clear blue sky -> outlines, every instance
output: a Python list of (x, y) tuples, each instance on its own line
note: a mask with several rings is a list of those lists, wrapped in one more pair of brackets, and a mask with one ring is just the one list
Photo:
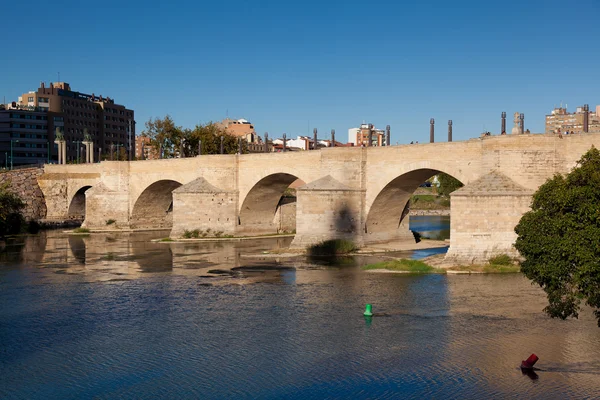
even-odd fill
[(226, 116), (249, 119), (261, 135), (267, 130), (271, 136), (307, 134), (316, 126), (323, 137), (336, 128), (337, 138), (346, 141), (348, 129), (366, 121), (381, 127), (392, 125), (392, 142), (428, 141), (430, 117), (436, 119), (438, 141), (445, 140), (447, 119), (453, 119), (455, 141), (475, 137), (485, 129), (496, 133), (499, 129), (501, 111), (507, 111), (509, 131), (513, 112), (525, 112), (526, 128), (538, 133), (544, 130), (544, 115), (562, 101), (572, 110), (580, 104), (600, 105), (600, 0), (563, 1), (410, 1), (202, 1), (185, 2), (109, 1), (20, 1), (3, 3), (0, 26), (4, 37), (0, 68), (0, 99), (13, 100), (21, 93), (36, 89), (41, 81), (57, 81), (57, 73), (77, 91), (106, 95), (135, 110), (139, 133), (147, 119), (170, 114), (180, 126), (191, 127), (200, 122), (217, 121)]

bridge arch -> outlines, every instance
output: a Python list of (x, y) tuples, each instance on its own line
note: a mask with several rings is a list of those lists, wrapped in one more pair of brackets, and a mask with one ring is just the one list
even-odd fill
[(85, 192), (93, 186), (87, 185), (83, 186), (77, 190), (71, 199), (67, 213), (68, 219), (75, 220), (79, 220), (83, 221), (85, 219), (86, 207), (86, 197)]
[(418, 188), (422, 184), (430, 178), (445, 171), (428, 168), (422, 168), (406, 172), (396, 177), (387, 183), (379, 192), (368, 210), (365, 227), (365, 242), (372, 242), (384, 241), (392, 239), (404, 237), (408, 239), (411, 235), (408, 229), (408, 219), (405, 219), (409, 212), (409, 204), (411, 197)]
[(291, 193), (286, 193), (286, 189), (299, 186), (306, 183), (293, 174), (287, 173), (273, 173), (261, 179), (254, 184), (244, 199), (239, 212), (238, 223), (238, 232), (246, 234), (261, 234), (276, 233), (282, 231), (291, 231), (295, 230), (295, 203), (295, 196)]
[(172, 191), (183, 185), (179, 182), (174, 180), (160, 180), (151, 184), (139, 195), (134, 204), (131, 216), (130, 223), (131, 228), (138, 229), (161, 228), (167, 229), (172, 227), (172, 216), (173, 198)]

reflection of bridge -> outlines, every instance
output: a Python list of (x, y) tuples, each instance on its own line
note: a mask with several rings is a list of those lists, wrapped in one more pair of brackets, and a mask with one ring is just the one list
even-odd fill
[(191, 158), (133, 162), (106, 162), (84, 165), (48, 165), (38, 181), (46, 199), (47, 219), (63, 220), (76, 215), (85, 215), (84, 227), (107, 229), (107, 220), (114, 220), (119, 228), (172, 228), (172, 236), (178, 236), (185, 230), (197, 229), (237, 236), (275, 233), (277, 229), (274, 219), (282, 194), (291, 183), (299, 179), (305, 183), (297, 191), (296, 228), (295, 247), (330, 238), (350, 238), (359, 243), (365, 244), (410, 237), (404, 220), (410, 196), (422, 182), (439, 172), (449, 173), (467, 186), (453, 194), (450, 256), (469, 260), (486, 258), (495, 253), (511, 253), (515, 235), (513, 230), (520, 217), (529, 207), (532, 191), (556, 172), (566, 173), (592, 144), (600, 145), (600, 135), (586, 134), (560, 138), (548, 135), (497, 136), (459, 142), (365, 148), (337, 148), (314, 151), (277, 154), (216, 155)]

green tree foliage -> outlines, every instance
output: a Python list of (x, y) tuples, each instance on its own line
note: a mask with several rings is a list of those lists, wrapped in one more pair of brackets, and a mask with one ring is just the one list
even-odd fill
[(142, 133), (142, 135), (150, 137), (151, 145), (162, 152), (164, 158), (168, 158), (173, 157), (178, 148), (182, 135), (181, 128), (176, 126), (172, 118), (168, 114), (162, 119), (158, 118), (154, 119), (150, 118), (145, 124), (145, 129)]
[[(141, 134), (150, 137), (151, 141), (150, 143), (154, 148), (162, 150), (163, 158), (169, 158), (177, 156), (183, 147), (184, 156), (188, 157), (198, 155), (199, 145), (201, 142), (202, 154), (220, 154), (221, 135), (223, 138), (224, 154), (234, 154), (238, 152), (238, 138), (225, 132), (225, 130), (212, 123), (197, 125), (192, 129), (176, 126), (172, 118), (168, 115), (162, 118), (151, 119), (145, 124), (145, 129)], [(242, 152), (247, 152), (247, 143), (242, 140)]]
[(23, 202), (17, 195), (9, 191), (9, 183), (0, 184), (0, 237), (3, 237), (9, 234), (19, 233), (24, 220), (21, 211), (25, 204)]
[(524, 274), (546, 292), (549, 303), (545, 310), (550, 316), (565, 319), (569, 317), (578, 317), (581, 301), (593, 308), (600, 327), (600, 152), (593, 146), (578, 162), (577, 166), (566, 176), (556, 175), (541, 186), (533, 196), (532, 209), (523, 216), (515, 229), (518, 236), (515, 246), (524, 258), (521, 269)]
[(454, 191), (464, 186), (460, 181), (449, 175), (445, 173), (441, 173), (437, 175), (439, 184), (438, 193), (441, 196), (447, 196)]

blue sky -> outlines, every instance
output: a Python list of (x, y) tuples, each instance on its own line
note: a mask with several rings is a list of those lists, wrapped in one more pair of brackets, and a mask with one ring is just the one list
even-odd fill
[(572, 110), (580, 104), (600, 105), (600, 0), (561, 1), (374, 1), (238, 1), (152, 2), (107, 0), (102, 2), (50, 1), (7, 2), (3, 5), (0, 25), (5, 38), (0, 65), (0, 99), (13, 100), (23, 92), (36, 89), (41, 81), (57, 81), (57, 73), (77, 91), (106, 95), (135, 110), (139, 133), (147, 119), (170, 114), (180, 126), (188, 126), (229, 117), (250, 119), (261, 136), (266, 130), (271, 136), (307, 134), (316, 126), (323, 137), (336, 128), (336, 138), (346, 140), (348, 129), (366, 121), (381, 127), (391, 125), (393, 142), (428, 141), (430, 118), (435, 118), (438, 141), (446, 140), (447, 119), (453, 119), (455, 141), (477, 136), (484, 130), (498, 132), (502, 110), (510, 116), (516, 111), (525, 113), (525, 126), (535, 133), (544, 131), (544, 115), (562, 101)]

